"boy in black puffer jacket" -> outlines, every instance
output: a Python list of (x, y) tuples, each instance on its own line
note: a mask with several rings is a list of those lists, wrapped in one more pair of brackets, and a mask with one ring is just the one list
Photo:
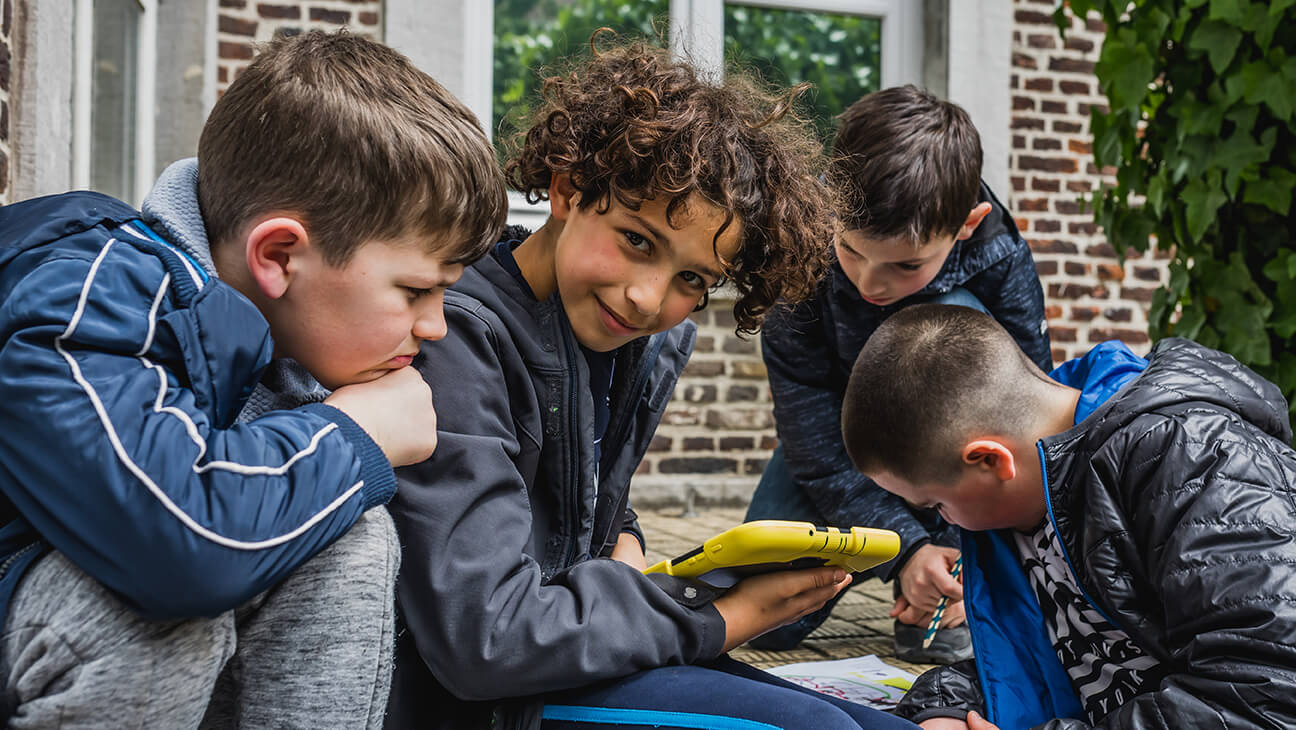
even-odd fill
[(963, 528), (964, 597), (978, 659), (924, 673), (897, 711), (927, 728), (1118, 727), (1292, 727), (1296, 722), (1296, 540), (1290, 527), (1296, 523), (1296, 459), (1286, 405), (1277, 388), (1227, 355), (1178, 338), (1160, 342), (1146, 361), (1112, 341), (1056, 369), (1049, 379), (1022, 356), (1009, 335), (989, 317), (966, 308), (926, 305), (908, 309), (883, 324), (862, 351), (849, 382), (843, 412), (843, 437), (854, 463), (886, 490), (917, 506), (936, 507), (948, 521)]

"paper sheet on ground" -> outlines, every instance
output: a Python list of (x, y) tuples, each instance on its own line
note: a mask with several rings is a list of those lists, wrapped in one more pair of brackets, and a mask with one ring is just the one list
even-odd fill
[(885, 663), (874, 654), (848, 659), (790, 664), (765, 670), (802, 686), (836, 697), (883, 709), (894, 707), (908, 690), (917, 677), (913, 674)]

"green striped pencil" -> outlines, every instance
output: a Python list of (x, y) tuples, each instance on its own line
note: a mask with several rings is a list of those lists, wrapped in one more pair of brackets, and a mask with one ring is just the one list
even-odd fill
[[(948, 601), (948, 596), (942, 595), (922, 642), (923, 649), (929, 648), (933, 641)], [(961, 571), (962, 557), (960, 553), (951, 572), (952, 577), (957, 579)]]

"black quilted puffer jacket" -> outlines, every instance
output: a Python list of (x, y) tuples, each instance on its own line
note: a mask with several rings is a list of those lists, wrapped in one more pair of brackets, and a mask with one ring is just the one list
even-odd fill
[[(1227, 355), (1184, 340), (1169, 339), (1154, 348), (1148, 369), (1073, 429), (1040, 441), (1052, 512), (1058, 532), (1079, 582), (1097, 606), (1168, 671), (1163, 680), (1101, 719), (1103, 728), (1296, 728), (1296, 461), (1286, 403), (1277, 388)], [(924, 673), (897, 711), (910, 719), (985, 710), (975, 665), (971, 662)], [(1091, 727), (1078, 719), (1057, 719), (1040, 726), (1051, 729)]]

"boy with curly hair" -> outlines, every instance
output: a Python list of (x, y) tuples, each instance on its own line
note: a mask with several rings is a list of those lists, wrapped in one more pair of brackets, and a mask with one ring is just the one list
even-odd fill
[[(918, 663), (947, 663), (971, 656), (971, 643), (962, 622), (961, 588), (950, 572), (957, 558), (954, 533), (933, 513), (912, 509), (853, 470), (842, 443), (839, 428), (843, 389), (855, 357), (876, 328), (895, 312), (920, 301), (939, 301), (982, 309), (999, 320), (1033, 361), (1046, 369), (1051, 364), (1041, 285), (1029, 247), (1011, 217), (980, 178), (982, 153), (979, 136), (965, 110), (915, 87), (901, 86), (866, 95), (840, 115), (830, 169), (845, 194), (844, 232), (835, 242), (836, 259), (816, 296), (788, 312), (771, 317), (762, 333), (762, 354), (768, 370), (779, 442), (754, 493), (746, 519), (793, 519), (833, 525), (863, 525), (891, 529), (901, 536), (900, 556), (868, 573), (895, 584), (894, 631), (897, 656)], [(832, 605), (757, 639), (754, 647), (785, 650), (797, 644), (827, 618)], [(952, 598), (931, 647), (922, 646), (924, 633), (943, 594)]]
[(637, 42), (600, 50), (568, 75), (550, 78), (507, 172), (514, 188), (550, 203), (551, 215), (539, 230), (508, 229), (490, 255), (472, 267), (447, 295), (447, 317), (456, 336), (424, 347), (419, 363), (440, 407), (439, 447), (431, 460), (399, 471), (400, 489), (391, 509), (406, 547), (397, 601), (406, 631), (399, 637), (389, 727), (724, 727), (738, 720), (789, 728), (908, 727), (891, 716), (805, 690), (724, 657), (724, 651), (820, 605), (850, 581), (840, 569), (823, 568), (750, 577), (723, 595), (669, 576), (646, 576), (642, 535), (627, 490), (694, 344), (696, 326), (687, 318), (723, 280), (733, 284), (738, 329), (752, 332), (777, 299), (799, 300), (812, 291), (823, 268), (833, 225), (831, 195), (817, 175), (818, 149), (807, 126), (786, 112), (796, 93), (768, 94), (735, 74), (713, 84), (663, 49)]
[(923, 305), (905, 309), (882, 325), (862, 350), (846, 389), (842, 433), (852, 461), (884, 489), (918, 508), (934, 508), (962, 530), (964, 598), (978, 657), (923, 674), (896, 711), (928, 728), (1172, 728), (1296, 726), (1296, 502), (1296, 459), (1286, 403), (1276, 387), (1225, 354), (1183, 339), (1162, 339), (1145, 360), (1112, 340), (1046, 374), (1022, 354), (1009, 332), (985, 314), (957, 306)]
[(315, 33), (277, 39), (234, 81), (212, 110), (199, 141), (198, 157), (166, 169), (141, 211), (102, 195), (77, 191), (0, 208), (0, 581), (0, 604), (6, 611), (0, 649), (0, 713), (9, 727), (378, 727), (389, 690), (399, 544), (384, 505), (397, 487), (392, 465), (419, 462), (434, 449), (436, 420), (429, 389), (410, 365), (421, 342), (445, 336), (442, 291), (493, 243), (504, 220), (503, 177), (472, 113), (394, 50), (357, 36)]

